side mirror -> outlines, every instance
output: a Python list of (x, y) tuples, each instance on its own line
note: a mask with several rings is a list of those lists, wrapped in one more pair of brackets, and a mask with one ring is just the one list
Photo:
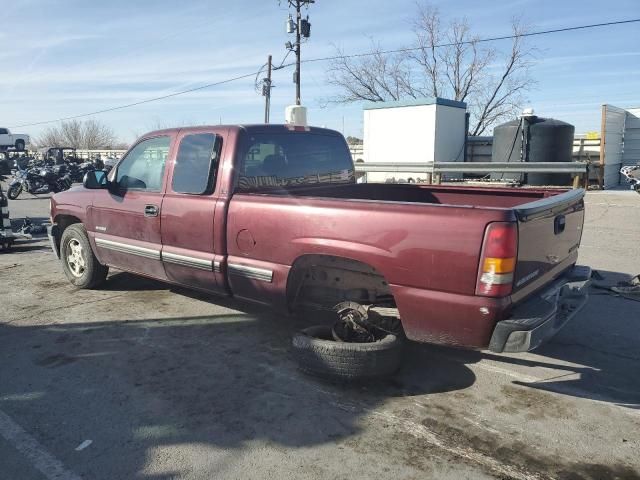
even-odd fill
[(108, 187), (107, 175), (105, 171), (99, 170), (93, 170), (87, 172), (84, 177), (83, 182), (83, 186), (88, 189), (104, 189)]

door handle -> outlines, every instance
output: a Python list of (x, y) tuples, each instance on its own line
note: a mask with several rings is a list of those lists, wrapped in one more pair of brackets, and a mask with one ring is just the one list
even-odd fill
[(154, 217), (158, 216), (158, 207), (155, 205), (146, 205), (144, 211), (144, 215), (147, 217)]

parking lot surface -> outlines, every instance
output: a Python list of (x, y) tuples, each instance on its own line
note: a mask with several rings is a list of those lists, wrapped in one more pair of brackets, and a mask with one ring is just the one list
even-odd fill
[[(67, 281), (43, 237), (17, 244), (12, 252), (0, 254), (0, 479), (66, 479), (335, 478), (356, 479), (481, 478), (640, 479), (640, 302), (615, 296), (595, 287), (585, 310), (551, 341), (533, 353), (504, 355), (410, 344), (402, 370), (391, 380), (372, 384), (344, 385), (321, 381), (300, 373), (290, 358), (290, 335), (312, 321), (282, 316), (234, 300), (204, 295), (115, 271), (100, 291), (75, 290)], [(614, 284), (640, 273), (640, 196), (632, 192), (590, 192), (579, 262), (598, 270), (602, 284)], [(47, 219), (48, 197), (10, 201), (12, 218)]]

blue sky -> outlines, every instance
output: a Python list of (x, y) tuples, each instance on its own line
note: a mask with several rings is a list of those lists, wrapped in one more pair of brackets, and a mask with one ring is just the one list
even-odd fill
[[(291, 38), (283, 30), (288, 8), (276, 0), (247, 0), (242, 2), (198, 1), (137, 1), (15, 0), (5, 3), (0, 12), (3, 28), (0, 32), (2, 73), (0, 77), (0, 126), (30, 123), (98, 110), (209, 83), (258, 70), (270, 52), (278, 62), (284, 55), (284, 43)], [(600, 104), (609, 103), (623, 107), (640, 105), (640, 23), (530, 38), (529, 44), (538, 50), (532, 74), (537, 83), (528, 94), (528, 103), (540, 115), (558, 118), (574, 124), (578, 133), (600, 128)], [(409, 22), (416, 8), (413, 0), (388, 2), (319, 0), (309, 9), (313, 37), (304, 45), (303, 58), (332, 55), (336, 44), (348, 52), (368, 51), (371, 37), (390, 50), (410, 43)], [(155, 127), (207, 123), (257, 123), (263, 118), (263, 99), (255, 92), (252, 78), (158, 102), (100, 115), (99, 119), (110, 125), (123, 140), (132, 141), (136, 136)], [(460, 0), (455, 2), (433, 1), (445, 17), (466, 16), (479, 36), (509, 34), (511, 17), (520, 16), (535, 30), (640, 17), (639, 0), (591, 1), (557, 0)], [(323, 107), (323, 100), (334, 92), (325, 82), (326, 63), (303, 65), (302, 102), (308, 106), (310, 123), (340, 130), (349, 135), (362, 135), (362, 105)], [(271, 114), (273, 123), (283, 120), (285, 106), (293, 102), (292, 70), (275, 71)], [(36, 136), (46, 125), (18, 129)], [(508, 48), (510, 42), (496, 42), (496, 48)]]

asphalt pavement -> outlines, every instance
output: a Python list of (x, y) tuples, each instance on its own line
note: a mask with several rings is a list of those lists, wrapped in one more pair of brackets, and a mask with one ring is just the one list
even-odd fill
[[(112, 272), (104, 288), (95, 291), (75, 290), (66, 280), (44, 237), (17, 244), (12, 252), (0, 254), (0, 479), (167, 479), (252, 478), (367, 479), (481, 478), (640, 479), (640, 304), (594, 288), (586, 309), (551, 341), (533, 353), (503, 355), (410, 344), (402, 370), (389, 381), (359, 385), (344, 385), (321, 381), (300, 373), (290, 357), (290, 337), (308, 321), (283, 316), (231, 299), (208, 296), (119, 272)], [(640, 195), (629, 191), (591, 192), (586, 196), (587, 214), (579, 261), (599, 271), (603, 284), (613, 284), (640, 273)], [(48, 217), (48, 199), (23, 196), (9, 204), (14, 220), (28, 216), (40, 222)]]

